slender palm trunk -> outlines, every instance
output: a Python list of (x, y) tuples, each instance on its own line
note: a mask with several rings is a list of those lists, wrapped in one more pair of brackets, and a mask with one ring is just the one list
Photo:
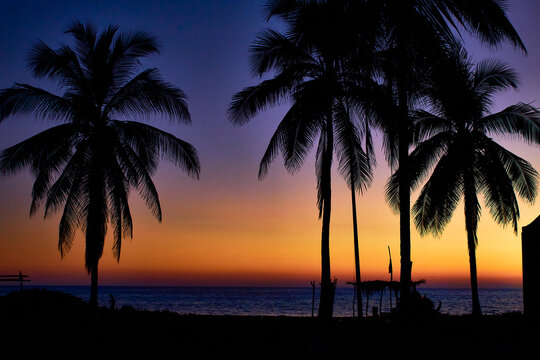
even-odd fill
[(86, 267), (91, 276), (90, 297), (90, 305), (97, 307), (98, 303), (98, 268), (99, 260), (101, 257), (105, 235), (104, 228), (104, 222), (99, 213), (95, 201), (90, 200), (90, 208), (87, 222), (86, 241)]
[(408, 113), (407, 96), (404, 83), (399, 86), (399, 108), (398, 159), (400, 172), (399, 175), (399, 191), (400, 213), (400, 254), (401, 260), (400, 283), (400, 309), (405, 313), (409, 312), (411, 305), (411, 297), (410, 293), (412, 272), (411, 251), (410, 226), (410, 192), (409, 169), (409, 131), (408, 126), (409, 120)]
[(476, 255), (475, 251), (476, 245), (475, 236), (471, 231), (467, 231), (469, 256), (470, 272), (471, 289), (472, 297), (472, 314), (475, 316), (479, 316), (482, 314), (479, 300), (478, 283), (477, 278)]
[(326, 145), (323, 151), (323, 160), (321, 172), (321, 189), (323, 196), (323, 204), (321, 246), (321, 285), (320, 302), (318, 314), (318, 318), (331, 318), (333, 314), (333, 304), (334, 300), (335, 286), (331, 279), (329, 241), (331, 209), (331, 168), (333, 152), (333, 133), (332, 118), (330, 114), (326, 122), (326, 127), (324, 136), (326, 136)]
[[(398, 165), (400, 170), (399, 177), (400, 244), (400, 311), (405, 314), (409, 313), (411, 309), (411, 281), (412, 273), (410, 227), (410, 192), (409, 169), (409, 117), (408, 90), (409, 86), (406, 75), (410, 70), (410, 64), (407, 58), (407, 44), (409, 44), (408, 25), (405, 21), (398, 25), (397, 38), (397, 75), (396, 82), (398, 94), (398, 112), (397, 116), (398, 124)], [(401, 17), (405, 15), (408, 2), (397, 1), (396, 8)], [(399, 15), (397, 19), (402, 19)]]
[(464, 178), (464, 204), (468, 249), (469, 255), (470, 275), (472, 299), (472, 314), (475, 316), (481, 316), (481, 309), (479, 299), (477, 275), (476, 256), (476, 250), (477, 238), (476, 234), (477, 228), (477, 216), (476, 212), (478, 208), (478, 201), (476, 194), (474, 183), (474, 180), (470, 174), (466, 171)]
[[(88, 203), (86, 231), (85, 265), (91, 276), (90, 304), (96, 308), (98, 304), (98, 264), (103, 252), (104, 241), (107, 229), (107, 209), (105, 187), (105, 175), (103, 171), (104, 156), (101, 150), (101, 144), (94, 139), (92, 146), (92, 158), (90, 164), (90, 173), (88, 179)], [(99, 140), (99, 135), (95, 137)]]
[[(359, 253), (358, 230), (357, 222), (356, 201), (356, 194), (353, 186), (351, 190), (352, 203), (353, 223), (354, 248), (355, 254), (355, 280), (356, 284), (357, 296), (357, 303), (358, 315), (361, 319), (362, 315), (362, 298), (361, 287), (360, 266)], [(350, 183), (354, 184), (353, 178)]]

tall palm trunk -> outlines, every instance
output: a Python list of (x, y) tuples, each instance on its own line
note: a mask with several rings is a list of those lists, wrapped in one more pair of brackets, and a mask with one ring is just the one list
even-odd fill
[[(351, 188), (352, 205), (353, 223), (354, 251), (355, 251), (355, 277), (357, 296), (357, 303), (358, 315), (361, 319), (362, 315), (362, 298), (361, 287), (360, 266), (359, 253), (358, 230), (357, 222), (356, 201), (356, 195), (355, 190), (353, 185)], [(351, 171), (351, 183), (354, 184), (353, 175)]]
[(99, 207), (100, 201), (94, 197), (94, 199), (90, 198), (89, 212), (87, 220), (86, 243), (86, 267), (91, 277), (90, 300), (90, 305), (97, 307), (98, 303), (98, 264), (102, 254), (105, 233), (104, 229), (106, 225), (106, 219), (103, 219), (102, 212)]
[(472, 312), (473, 316), (481, 316), (481, 309), (479, 299), (477, 275), (476, 256), (476, 251), (477, 237), (476, 233), (477, 229), (477, 216), (476, 212), (478, 208), (478, 201), (472, 176), (471, 176), (467, 170), (464, 177), (464, 206), (466, 226), (470, 269), (470, 276), (472, 299)]
[(471, 290), (472, 294), (472, 314), (475, 316), (479, 316), (482, 314), (479, 299), (478, 284), (477, 279), (476, 256), (475, 252), (476, 244), (476, 235), (471, 231), (467, 231), (468, 243), (469, 258), (470, 272)]
[(322, 204), (322, 223), (321, 246), (321, 284), (320, 303), (318, 313), (318, 318), (331, 318), (333, 314), (333, 304), (334, 300), (335, 286), (331, 279), (329, 241), (331, 209), (331, 170), (333, 151), (333, 132), (332, 119), (331, 112), (327, 119), (324, 133), (325, 139), (325, 145), (322, 156), (321, 180)]
[(411, 305), (411, 297), (410, 293), (412, 272), (411, 251), (410, 226), (410, 197), (409, 166), (409, 156), (408, 152), (409, 148), (409, 121), (407, 100), (407, 96), (405, 86), (402, 81), (398, 86), (399, 93), (398, 149), (399, 175), (400, 232), (400, 256), (401, 260), (400, 283), (400, 309), (405, 313), (409, 312)]
[[(96, 308), (98, 304), (98, 264), (103, 252), (103, 248), (107, 227), (107, 209), (105, 189), (105, 175), (103, 171), (103, 166), (105, 158), (102, 153), (100, 144), (94, 141), (92, 145), (92, 156), (90, 166), (90, 173), (88, 179), (88, 188), (89, 200), (87, 213), (86, 242), (86, 248), (85, 252), (86, 262), (86, 267), (91, 276), (90, 304)], [(99, 135), (95, 137), (99, 140)]]
[[(397, 75), (396, 82), (398, 94), (398, 112), (397, 116), (398, 124), (398, 165), (400, 170), (399, 175), (399, 201), (400, 223), (400, 300), (399, 308), (405, 315), (411, 311), (411, 281), (412, 273), (410, 227), (410, 192), (409, 169), (409, 117), (408, 90), (409, 86), (406, 75), (410, 70), (410, 64), (407, 58), (407, 44), (409, 44), (408, 31), (408, 24), (404, 22), (398, 25), (397, 40)], [(402, 17), (406, 13), (407, 2), (398, 1), (395, 8)]]

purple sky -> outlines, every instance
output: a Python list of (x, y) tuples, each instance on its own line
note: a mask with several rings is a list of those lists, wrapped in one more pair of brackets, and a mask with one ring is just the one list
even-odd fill
[[(179, 172), (168, 165), (161, 166), (156, 183), (163, 199), (164, 219), (168, 219), (168, 186), (180, 187), (188, 193), (197, 193), (207, 201), (233, 201), (229, 206), (249, 207), (243, 200), (263, 198), (278, 208), (291, 205), (285, 199), (304, 191), (313, 204), (306, 211), (316, 217), (316, 201), (313, 156), (307, 160), (303, 169), (291, 178), (283, 168), (281, 158), (277, 158), (270, 170), (268, 178), (262, 183), (257, 181), (258, 166), (269, 139), (285, 111), (284, 107), (269, 110), (259, 115), (244, 127), (234, 127), (228, 122), (226, 110), (234, 93), (258, 81), (250, 76), (248, 60), (248, 48), (258, 32), (269, 26), (274, 28), (278, 23), (265, 23), (262, 13), (263, 0), (243, 0), (117, 1), (111, 0), (17, 1), (5, 0), (0, 2), (0, 88), (10, 87), (16, 82), (28, 83), (54, 92), (58, 91), (51, 82), (34, 80), (26, 67), (25, 59), (33, 43), (40, 39), (53, 48), (69, 42), (71, 38), (62, 34), (72, 21), (91, 22), (101, 30), (109, 24), (119, 25), (121, 31), (140, 30), (149, 32), (158, 37), (162, 43), (161, 54), (144, 60), (143, 67), (158, 67), (165, 80), (179, 87), (187, 93), (193, 124), (189, 126), (172, 125), (166, 120), (158, 120), (155, 125), (193, 144), (199, 152), (202, 167), (200, 181), (196, 183), (185, 176), (168, 176)], [(518, 71), (521, 81), (520, 92), (508, 92), (500, 95), (496, 104), (496, 111), (519, 101), (531, 102), (540, 107), (540, 40), (538, 22), (540, 11), (540, 0), (515, 0), (509, 2), (509, 16), (528, 49), (528, 57), (506, 44), (502, 49), (490, 49), (473, 41), (467, 40), (467, 50), (477, 61), (493, 56), (507, 62)], [(28, 175), (0, 179), (0, 219), (11, 219), (10, 211), (20, 211), (20, 221), (27, 221), (31, 187), (30, 179)], [(12, 119), (0, 124), (0, 149), (4, 149), (50, 126), (45, 120)], [(533, 163), (536, 169), (540, 169), (540, 149), (509, 142), (509, 148)], [(390, 173), (380, 152), (374, 180), (381, 186), (374, 186), (372, 191), (380, 193), (376, 201), (383, 202), (382, 186)], [(343, 187), (343, 181), (335, 179), (334, 185)], [(9, 241), (0, 234), (0, 243)]]

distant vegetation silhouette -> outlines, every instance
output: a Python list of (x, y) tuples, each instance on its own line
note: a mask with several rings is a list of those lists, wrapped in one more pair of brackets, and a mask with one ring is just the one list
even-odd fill
[(35, 176), (32, 192), (31, 215), (44, 203), (46, 218), (62, 208), (58, 247), (62, 257), (69, 251), (78, 227), (83, 231), (86, 239), (85, 266), (91, 277), (91, 304), (97, 306), (98, 264), (102, 255), (108, 224), (112, 225), (114, 243), (112, 248), (115, 259), (119, 262), (122, 239), (133, 235), (133, 226), (128, 200), (129, 189), (136, 188), (154, 216), (161, 222), (162, 214), (158, 193), (151, 178), (157, 168), (160, 157), (164, 157), (191, 176), (198, 178), (200, 166), (196, 150), (192, 145), (150, 125), (134, 121), (154, 115), (165, 116), (176, 122), (190, 123), (190, 116), (183, 91), (162, 79), (157, 69), (151, 68), (138, 73), (141, 58), (158, 53), (158, 40), (150, 34), (143, 32), (119, 33), (117, 26), (109, 26), (99, 34), (93, 26), (75, 23), (65, 32), (73, 37), (73, 47), (63, 45), (55, 51), (40, 40), (34, 45), (28, 59), (28, 65), (36, 78), (54, 80), (65, 91), (60, 96), (27, 84), (17, 84), (0, 92), (0, 121), (19, 115), (50, 119), (61, 123), (3, 151), (0, 156), (0, 170), (2, 175), (12, 174), (24, 168), (30, 168)]
[[(477, 232), (481, 209), (478, 194), (482, 194), (486, 205), (495, 221), (500, 224), (511, 224), (516, 234), (518, 229), (519, 209), (515, 193), (528, 202), (533, 203), (537, 194), (538, 174), (531, 164), (498, 144), (490, 136), (504, 135), (523, 140), (529, 144), (540, 144), (540, 111), (529, 104), (518, 103), (496, 113), (490, 113), (495, 95), (503, 90), (518, 87), (517, 74), (505, 64), (495, 60), (486, 60), (474, 65), (463, 48), (458, 47), (432, 71), (433, 79), (426, 93), (431, 112), (419, 109), (412, 114), (415, 148), (409, 158), (409, 177), (412, 189), (417, 188), (433, 169), (412, 209), (415, 224), (422, 236), (428, 233), (441, 234), (451, 218), (460, 200), (464, 198), (464, 207), (470, 267), (473, 315), (481, 315), (478, 291), (475, 249), (478, 243)], [(386, 192), (389, 203), (395, 208), (399, 208), (399, 179), (401, 168), (392, 175), (387, 185)]]
[[(472, 35), (491, 45), (497, 45), (506, 40), (525, 52), (525, 47), (506, 15), (504, 4), (493, 0), (470, 1), (466, 0), (423, 1), (411, 0), (336, 0), (320, 1), (270, 0), (265, 3), (267, 18), (278, 17), (287, 25), (284, 34), (270, 29), (258, 36), (251, 47), (252, 73), (257, 76), (272, 73), (274, 77), (247, 88), (234, 95), (229, 111), (231, 122), (241, 126), (259, 112), (284, 100), (290, 101), (291, 107), (278, 126), (261, 161), (259, 177), (264, 177), (270, 163), (280, 151), (283, 156), (286, 168), (291, 172), (298, 170), (313, 145), (317, 141), (317, 174), (319, 214), (322, 218), (321, 255), (321, 296), (318, 316), (327, 317), (332, 315), (333, 289), (330, 274), (329, 238), (331, 195), (330, 176), (334, 149), (340, 162), (340, 170), (352, 191), (363, 189), (369, 184), (374, 163), (370, 156), (370, 126), (383, 132), (385, 156), (392, 167), (402, 169), (395, 178), (399, 184), (397, 197), (400, 216), (401, 269), (400, 308), (405, 314), (410, 311), (411, 302), (410, 183), (409, 151), (412, 141), (413, 113), (428, 88), (441, 85), (433, 83), (432, 71), (452, 46), (459, 42), (454, 33), (464, 29)], [(358, 267), (355, 271), (358, 282), (361, 274)], [(355, 210), (355, 198), (353, 193), (353, 214)]]

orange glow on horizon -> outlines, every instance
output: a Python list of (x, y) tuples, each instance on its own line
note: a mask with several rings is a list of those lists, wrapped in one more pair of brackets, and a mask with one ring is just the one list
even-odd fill
[[(110, 249), (112, 243), (109, 234), (99, 271), (101, 285), (272, 286), (309, 286), (309, 280), (320, 280), (320, 222), (317, 218), (313, 170), (308, 162), (299, 173), (291, 176), (276, 164), (268, 178), (260, 182), (253, 176), (238, 178), (237, 185), (229, 193), (207, 184), (216, 180), (201, 178), (200, 182), (172, 173), (167, 166), (162, 167), (156, 177), (156, 184), (161, 198), (164, 215), (162, 224), (155, 220), (135, 193), (130, 197), (134, 222), (134, 240), (124, 239), (120, 263), (114, 262)], [(39, 214), (28, 220), (29, 192), (31, 180), (30, 175), (19, 175), (0, 182), (5, 194), (0, 205), (12, 209), (0, 221), (3, 230), (0, 245), (0, 274), (21, 270), (32, 275), (33, 284), (87, 284), (89, 279), (84, 268), (84, 243), (81, 234), (76, 238), (72, 250), (61, 260), (56, 248), (59, 214), (43, 221)], [(391, 247), (395, 281), (399, 279), (399, 217), (391, 211), (384, 201), (384, 181), (391, 171), (381, 165), (376, 172), (375, 182), (365, 195), (357, 198), (362, 280), (389, 279), (387, 245)], [(461, 205), (441, 237), (420, 237), (413, 227), (412, 238), (413, 279), (426, 279), (428, 287), (469, 287), (469, 268), (463, 214)], [(483, 208), (477, 252), (479, 287), (521, 287), (521, 239), (509, 228), (503, 228), (493, 223), (487, 210)], [(336, 173), (333, 180), (333, 210), (331, 228), (331, 251), (332, 275), (338, 278), (338, 286), (346, 286), (345, 281), (354, 281), (354, 267), (350, 194), (342, 179)], [(520, 227), (534, 221), (538, 207), (520, 203), (521, 216)], [(15, 199), (26, 195), (27, 203)], [(18, 190), (10, 192), (5, 190), (11, 186)], [(538, 160), (533, 165), (539, 167)]]

